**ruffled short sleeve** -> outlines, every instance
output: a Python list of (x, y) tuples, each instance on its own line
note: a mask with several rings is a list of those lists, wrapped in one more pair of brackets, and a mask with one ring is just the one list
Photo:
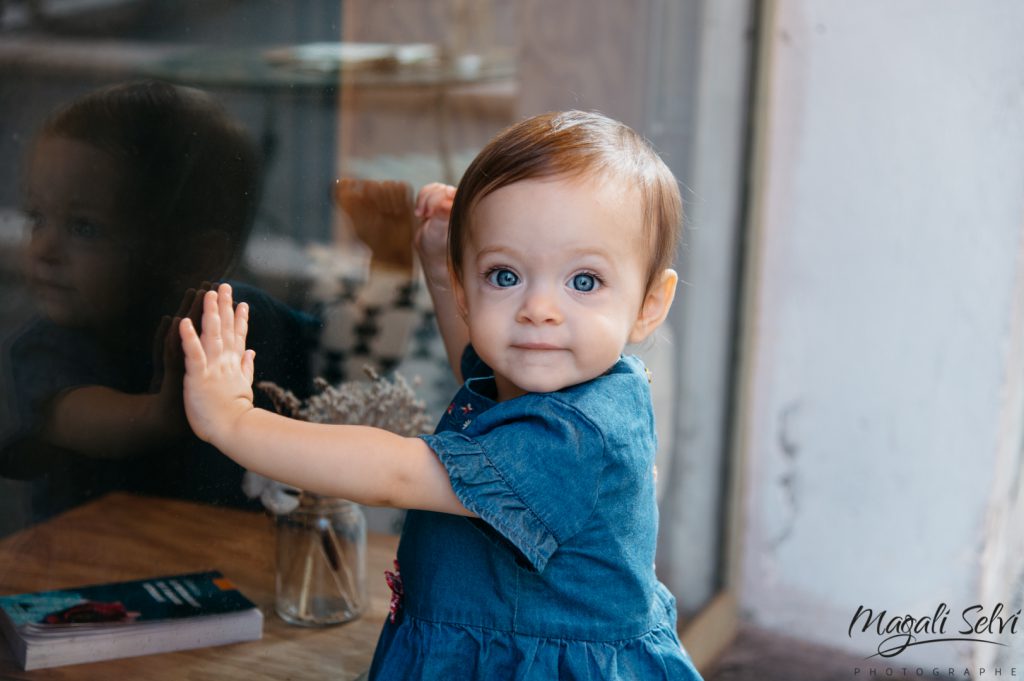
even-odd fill
[(466, 430), (441, 432), (422, 437), (435, 452), (447, 470), (454, 490), (460, 501), (518, 549), (536, 571), (542, 571), (554, 552), (581, 529), (594, 510), (603, 469), (605, 446), (601, 432), (592, 421), (574, 407), (551, 396), (530, 394), (496, 405), (478, 416)]

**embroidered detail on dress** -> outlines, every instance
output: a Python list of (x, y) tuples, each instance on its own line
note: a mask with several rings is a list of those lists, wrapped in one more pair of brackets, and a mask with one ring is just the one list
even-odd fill
[(471, 426), (471, 419), (466, 419), (463, 423), (461, 427), (462, 431), (469, 427), (470, 424)]
[(450, 415), (453, 411), (455, 407), (455, 405), (454, 401), (446, 408), (446, 413)]
[(472, 405), (471, 403), (467, 403), (461, 407), (462, 414), (466, 414), (473, 411)]
[(393, 562), (395, 570), (393, 572), (386, 570), (384, 573), (387, 584), (391, 590), (392, 594), (389, 606), (389, 618), (391, 623), (394, 623), (401, 603), (404, 592), (399, 566), (399, 562), (396, 558)]

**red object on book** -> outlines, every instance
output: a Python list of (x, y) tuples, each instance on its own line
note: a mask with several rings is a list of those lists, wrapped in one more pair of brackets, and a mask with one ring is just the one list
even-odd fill
[(42, 622), (49, 624), (65, 624), (82, 623), (113, 622), (124, 621), (129, 619), (127, 610), (121, 602), (105, 603), (93, 601), (89, 601), (46, 616)]

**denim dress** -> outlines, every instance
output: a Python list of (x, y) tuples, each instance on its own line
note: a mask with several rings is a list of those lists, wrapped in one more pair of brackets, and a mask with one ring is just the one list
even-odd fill
[(656, 446), (651, 398), (644, 367), (637, 358), (623, 356), (609, 371), (594, 380), (553, 393), (531, 394), (496, 403), (493, 375), (469, 347), (463, 359), (464, 383), (432, 436), (422, 436), (447, 469), (455, 494), (479, 519), (425, 511), (409, 511), (398, 550), (397, 571), (387, 577), (393, 591), (392, 612), (382, 631), (368, 678), (380, 680), (516, 680), (701, 679), (675, 633), (675, 599), (654, 575), (657, 521), (653, 468)]

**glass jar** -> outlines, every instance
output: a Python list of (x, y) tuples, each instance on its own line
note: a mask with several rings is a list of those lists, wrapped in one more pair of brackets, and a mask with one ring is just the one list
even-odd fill
[(292, 624), (307, 626), (323, 626), (347, 622), (359, 616), (367, 602), (365, 578), (366, 522), (362, 509), (351, 501), (301, 493), (299, 506), (291, 512), (277, 516), (276, 525), (277, 544), (276, 611), (281, 618)]

